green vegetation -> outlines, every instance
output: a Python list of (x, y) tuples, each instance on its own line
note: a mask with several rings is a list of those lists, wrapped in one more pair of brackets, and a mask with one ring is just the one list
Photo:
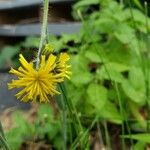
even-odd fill
[[(66, 51), (70, 53), (71, 57), (72, 75), (71, 80), (65, 83), (67, 91), (66, 94), (68, 99), (72, 101), (77, 110), (79, 117), (84, 128), (84, 133), (81, 138), (86, 139), (91, 135), (91, 131), (99, 132), (102, 137), (101, 143), (104, 143), (108, 149), (113, 149), (115, 143), (120, 143), (121, 149), (127, 149), (127, 147), (131, 147), (136, 150), (144, 150), (148, 143), (150, 145), (150, 124), (149, 120), (150, 116), (150, 37), (150, 20), (148, 16), (146, 7), (140, 1), (136, 0), (131, 2), (121, 3), (111, 0), (79, 0), (73, 7), (73, 16), (78, 20), (82, 21), (82, 27), (80, 32), (72, 35), (63, 34), (60, 38), (51, 35), (49, 38), (50, 43), (54, 46), (56, 52)], [(68, 149), (77, 149), (78, 145), (78, 139), (74, 139), (74, 132), (72, 127), (71, 120), (67, 120), (64, 127), (59, 113), (57, 114), (55, 119), (53, 119), (53, 114), (50, 107), (47, 105), (41, 105), (39, 109), (35, 124), (31, 124), (21, 117), (21, 114), (14, 115), (15, 122), (20, 126), (12, 129), (6, 135), (12, 150), (16, 150), (24, 140), (37, 137), (48, 140), (55, 149), (61, 149), (64, 141), (63, 140), (62, 130), (67, 127), (66, 131), (67, 137)], [(38, 47), (39, 39), (35, 37), (29, 37), (19, 46), (27, 50)], [(5, 51), (8, 55), (9, 50), (9, 58), (13, 58), (15, 65), (17, 63), (15, 58), (19, 48), (13, 47), (7, 47), (2, 52), (0, 56), (0, 62), (5, 60)], [(113, 141), (113, 134), (111, 128), (118, 128), (118, 141)], [(85, 149), (90, 149), (91, 141), (84, 141)], [(135, 7), (130, 7), (134, 4)], [(28, 55), (26, 51), (23, 52)], [(46, 113), (46, 119), (44, 116)]]

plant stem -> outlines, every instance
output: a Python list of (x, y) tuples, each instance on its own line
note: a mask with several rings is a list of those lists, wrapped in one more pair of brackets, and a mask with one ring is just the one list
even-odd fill
[[(148, 110), (148, 119), (149, 121), (150, 119), (150, 101), (149, 103), (150, 95), (150, 77), (149, 79), (150, 75), (150, 70), (149, 72), (150, 65), (150, 61), (149, 57), (150, 58), (149, 43), (149, 36), (148, 21), (148, 8), (146, 0), (144, 3), (145, 8), (144, 6), (145, 10), (145, 20), (147, 32), (146, 44), (147, 56), (145, 60), (144, 58), (145, 64), (144, 62), (145, 66), (145, 69), (146, 67), (145, 72), (145, 77), (146, 93), (147, 108)], [(147, 131), (150, 132), (150, 124), (148, 120), (147, 124)]]
[(66, 92), (64, 85), (63, 84), (59, 84), (59, 86), (62, 92), (64, 99), (65, 104), (69, 111), (69, 114), (73, 121), (73, 123), (77, 136), (79, 139), (81, 146), (82, 148), (82, 142), (80, 138), (81, 136), (82, 138), (82, 136), (84, 132), (83, 133), (83, 128), (79, 117), (77, 112), (76, 109), (72, 103), (72, 101), (67, 98), (66, 94), (65, 90)]
[(107, 146), (108, 148), (106, 149), (111, 150), (112, 149), (111, 146), (110, 138), (108, 130), (107, 123), (105, 120), (103, 123), (104, 127), (105, 135)]
[(48, 17), (49, 4), (49, 0), (44, 0), (44, 4), (43, 19), (41, 33), (40, 41), (39, 46), (37, 57), (36, 68), (37, 70), (39, 67), (40, 61), (40, 57), (42, 50), (42, 48), (46, 40), (47, 31)]
[(2, 136), (1, 134), (0, 136), (0, 141), (2, 142), (2, 146), (6, 149), (4, 150), (10, 150), (10, 149), (7, 143), (3, 137)]
[(0, 142), (1, 142), (3, 147), (4, 147), (5, 150), (10, 150), (10, 149), (6, 141), (3, 129), (0, 121)]
[(60, 109), (61, 113), (60, 112), (61, 116), (61, 120), (62, 128), (63, 141), (63, 145), (62, 149), (65, 150), (67, 149), (67, 126), (68, 128), (67, 119), (67, 108), (65, 103), (63, 99), (63, 95), (60, 95), (60, 107), (59, 105)]

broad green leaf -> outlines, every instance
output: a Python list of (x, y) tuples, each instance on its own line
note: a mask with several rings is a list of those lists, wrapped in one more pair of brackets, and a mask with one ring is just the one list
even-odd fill
[(130, 82), (135, 89), (144, 93), (145, 93), (146, 89), (145, 88), (145, 79), (143, 78), (145, 78), (141, 68), (133, 67), (131, 67), (129, 73), (129, 78)]
[(102, 33), (106, 33), (110, 34), (114, 32), (116, 29), (116, 23), (112, 18), (108, 18), (104, 17), (105, 18), (100, 18), (96, 20), (95, 21), (93, 24), (94, 28), (98, 30), (96, 31), (99, 31), (102, 35)]
[(116, 31), (114, 33), (115, 37), (121, 42), (124, 44), (130, 43), (132, 39), (136, 38), (134, 32), (134, 31), (129, 25), (121, 23), (122, 24), (118, 24), (117, 27)]
[(48, 116), (48, 117), (51, 121), (53, 113), (51, 106), (47, 104), (41, 104), (38, 111), (38, 115), (39, 119), (42, 119), (46, 116), (44, 115)]
[(113, 62), (109, 62), (111, 63), (107, 63), (101, 67), (101, 68), (97, 70), (97, 77), (102, 80), (103, 79), (111, 80), (117, 82), (122, 82), (123, 80), (123, 75), (122, 77), (121, 72), (127, 71), (129, 67), (126, 65), (121, 64)]
[(150, 134), (148, 133), (145, 133), (141, 134), (135, 134), (127, 135), (123, 135), (120, 137), (125, 138), (132, 139), (136, 140), (147, 143), (150, 143)]
[[(69, 99), (70, 98), (74, 105), (75, 105), (79, 102), (80, 102), (82, 97), (85, 93), (85, 87), (83, 86), (81, 86), (77, 88), (74, 84), (70, 83), (66, 84), (69, 86), (66, 86), (68, 95)], [(75, 92), (72, 92), (73, 91)]]
[(144, 104), (145, 102), (145, 92), (144, 94), (142, 90), (142, 92), (140, 91), (135, 90), (135, 89), (132, 85), (128, 80), (124, 80), (122, 84), (122, 87), (127, 97), (131, 99), (133, 101), (140, 104)]
[(79, 72), (74, 73), (71, 78), (71, 82), (76, 86), (79, 87), (79, 86), (87, 84), (91, 81), (92, 81), (93, 77), (93, 75), (89, 72), (85, 71), (87, 72), (81, 71), (77, 71)]
[(129, 72), (129, 80), (124, 80), (122, 84), (122, 87), (124, 91), (127, 96), (128, 97), (133, 101), (140, 104), (144, 104), (145, 102), (146, 91), (145, 87), (144, 76), (141, 69), (139, 68), (131, 67), (130, 71)]
[(3, 48), (0, 55), (0, 66), (1, 68), (4, 64), (6, 62), (11, 60), (14, 55), (15, 57), (16, 53), (17, 55), (19, 51), (19, 47), (17, 46), (7, 46)]
[(26, 40), (21, 44), (25, 47), (36, 47), (37, 48), (39, 46), (40, 38), (36, 37), (27, 37)]
[(71, 67), (73, 74), (81, 70), (86, 71), (87, 70), (88, 62), (87, 58), (84, 57), (83, 54), (79, 53), (76, 55), (72, 55), (70, 60), (71, 66)]
[(89, 47), (85, 53), (85, 57), (86, 57), (92, 62), (100, 63), (106, 61), (106, 56), (105, 58), (102, 54), (104, 53), (102, 52), (103, 50), (101, 46), (97, 44), (93, 44), (93, 45)]
[(122, 120), (124, 120), (121, 115), (119, 111), (117, 110), (117, 106), (114, 106), (116, 105), (111, 102), (107, 101), (106, 102), (104, 106), (101, 110), (97, 112), (99, 116), (103, 118), (104, 119), (117, 124), (121, 124), (122, 122)]
[(100, 57), (96, 51), (94, 50), (95, 51), (91, 50), (88, 50), (85, 55), (91, 62), (95, 62), (98, 63), (102, 62), (101, 58)]
[(72, 69), (71, 67), (72, 71), (71, 82), (78, 87), (85, 84), (89, 83), (93, 78), (93, 75), (89, 72), (88, 67), (88, 62), (86, 58), (81, 55), (77, 54), (79, 55), (77, 55), (73, 57), (72, 58), (71, 63)]
[(97, 111), (100, 111), (104, 106), (107, 100), (107, 89), (101, 85), (99, 85), (95, 83), (91, 83), (88, 87), (87, 92), (87, 99), (88, 103), (89, 103), (95, 107), (96, 110), (97, 108)]
[[(55, 137), (59, 130), (60, 125), (59, 124), (59, 120), (57, 120), (53, 119), (53, 114), (52, 107), (48, 104), (43, 104), (41, 105), (40, 105), (38, 113), (38, 116), (36, 130), (36, 135), (37, 133), (39, 137), (44, 138), (45, 134), (48, 134), (49, 139), (53, 139)], [(38, 121), (42, 122), (42, 125), (39, 124)]]
[(117, 39), (112, 37), (109, 41), (106, 46), (108, 46), (105, 49), (105, 54), (110, 62), (115, 62), (120, 63), (126, 65), (130, 65), (132, 59), (131, 50), (128, 46), (128, 45), (123, 44), (118, 40)]
[(12, 117), (14, 123), (15, 123), (13, 128), (9, 130), (6, 134), (6, 138), (11, 148), (11, 150), (17, 150), (21, 145), (24, 140), (26, 140), (27, 137), (30, 138), (32, 137), (35, 130), (34, 127), (34, 125), (25, 120), (25, 118), (21, 115), (23, 115), (22, 113), (17, 111), (17, 113), (16, 111), (13, 115), (13, 119)]
[(134, 146), (133, 144), (133, 149), (136, 150), (145, 150), (146, 148), (146, 143), (138, 141)]
[(119, 83), (123, 81), (123, 79), (122, 75), (118, 72), (114, 70), (110, 69), (112, 70), (106, 70), (104, 66), (102, 69), (97, 70), (97, 78), (101, 80), (105, 80), (104, 79), (112, 81), (119, 82)]

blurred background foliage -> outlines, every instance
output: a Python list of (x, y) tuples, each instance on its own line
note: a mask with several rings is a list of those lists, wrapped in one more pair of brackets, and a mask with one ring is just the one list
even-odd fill
[[(123, 138), (132, 138), (139, 141), (132, 145), (138, 150), (144, 149), (145, 145), (150, 142), (150, 138), (147, 119), (148, 120), (150, 116), (150, 64), (150, 21), (147, 10), (150, 10), (146, 4), (141, 0), (124, 1), (106, 0), (79, 0), (74, 4), (72, 14), (75, 19), (82, 22), (82, 26), (80, 32), (75, 34), (62, 34), (60, 38), (52, 35), (49, 36), (49, 43), (55, 47), (55, 52), (66, 52), (70, 53), (71, 57), (70, 61), (73, 73), (70, 81), (65, 82), (67, 90), (67, 95), (72, 101), (81, 115), (83, 123), (86, 129), (90, 125), (94, 118), (98, 117), (101, 123), (106, 121), (110, 124), (114, 124), (120, 127), (125, 124), (125, 128), (129, 127), (131, 133), (127, 129)], [(7, 137), (14, 150), (22, 143), (25, 138), (36, 136), (40, 138), (45, 138), (45, 137), (51, 141), (56, 149), (61, 149), (61, 132), (59, 119), (52, 120), (52, 112), (46, 112), (51, 109), (46, 107), (48, 105), (41, 105), (38, 112), (38, 116), (35, 122), (35, 125), (28, 123), (22, 118), (15, 117), (16, 113), (13, 118), (21, 126), (12, 129), (8, 132)], [(18, 54), (20, 51), (26, 55), (29, 55), (29, 53), (36, 54), (39, 41), (39, 37), (27, 37), (24, 41), (14, 46), (7, 46), (1, 51), (0, 60), (0, 67), (4, 66), (5, 61), (9, 61), (12, 65), (18, 66)], [(46, 122), (43, 117), (44, 113), (48, 115)], [(139, 133), (131, 136), (127, 134)], [(17, 139), (12, 140), (13, 136), (17, 137)], [(40, 124), (38, 123), (44, 121), (44, 123)], [(34, 57), (30, 56), (33, 61)]]

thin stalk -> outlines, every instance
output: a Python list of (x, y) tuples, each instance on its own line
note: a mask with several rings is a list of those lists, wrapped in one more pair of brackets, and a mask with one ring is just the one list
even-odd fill
[(70, 99), (69, 101), (66, 95), (66, 94), (65, 90), (66, 92), (65, 87), (63, 84), (61, 84), (59, 85), (65, 99), (67, 105), (71, 114), (72, 116), (73, 114), (75, 121), (76, 119), (76, 123), (78, 123), (80, 131), (84, 130), (82, 128), (82, 127), (80, 119), (76, 110), (76, 109), (72, 103), (72, 102)]
[(61, 111), (61, 116), (62, 128), (63, 142), (63, 150), (66, 150), (67, 148), (67, 115), (66, 106), (63, 100), (63, 96), (61, 94), (61, 99), (60, 100), (62, 108)]
[(44, 4), (43, 19), (41, 33), (40, 41), (39, 46), (38, 52), (37, 55), (37, 57), (36, 67), (38, 70), (40, 62), (40, 57), (42, 50), (44, 44), (46, 40), (47, 31), (48, 17), (49, 4), (49, 0), (44, 0)]
[(99, 140), (100, 147), (102, 150), (104, 146), (104, 142), (103, 142), (101, 130), (99, 122), (97, 122), (97, 129)]
[(5, 140), (5, 137), (3, 129), (1, 122), (0, 123), (0, 133)]
[(3, 147), (4, 147), (5, 150), (10, 150), (10, 149), (4, 137), (0, 134), (0, 142), (1, 142)]
[[(147, 31), (146, 48), (147, 51), (145, 52), (148, 54), (145, 60), (145, 69), (146, 67), (145, 76), (146, 91), (146, 99), (148, 106), (147, 105), (148, 109), (148, 115), (149, 113), (148, 118), (149, 121), (150, 119), (150, 101), (149, 103), (150, 95), (150, 70), (149, 72), (150, 64), (150, 58), (149, 43), (149, 38), (148, 40), (149, 35), (148, 22), (148, 8), (146, 0), (144, 4), (145, 8), (145, 17), (146, 15), (145, 19), (146, 25), (145, 23)], [(148, 120), (147, 123), (147, 129), (150, 133), (150, 125)]]
[(72, 101), (67, 98), (66, 94), (65, 90), (66, 92), (64, 85), (63, 84), (59, 84), (59, 86), (62, 92), (64, 99), (65, 104), (66, 102), (66, 107), (68, 108), (70, 116), (73, 120), (73, 124), (76, 131), (77, 137), (78, 139), (79, 137), (79, 142), (81, 145), (81, 149), (83, 146), (82, 147), (83, 144), (80, 137), (82, 136), (84, 132), (83, 131), (82, 125), (79, 117), (77, 113), (76, 109), (72, 103)]
[[(120, 110), (120, 112), (123, 118), (127, 118), (124, 116), (124, 113), (121, 100), (119, 89), (118, 90), (118, 86), (115, 82), (115, 87), (116, 91), (119, 104)], [(124, 121), (122, 124), (122, 135), (125, 135), (125, 130)], [(122, 146), (123, 150), (125, 150), (125, 142), (123, 138), (122, 139)]]
[[(86, 138), (89, 132), (95, 124), (97, 122), (98, 118), (97, 115), (92, 122), (90, 126), (83, 134), (76, 138), (73, 144), (72, 144), (70, 149), (72, 150), (76, 150), (77, 148), (77, 146), (80, 140), (82, 141), (82, 139), (84, 143), (85, 136)], [(84, 150), (87, 148), (85, 147), (84, 147)]]
[(111, 146), (110, 138), (107, 125), (106, 121), (103, 122), (104, 128), (105, 133), (106, 143), (108, 147), (108, 150), (111, 150), (112, 149)]
[(123, 0), (120, 0), (120, 5), (123, 6)]
[(5, 149), (6, 150), (10, 150), (10, 149), (7, 143), (4, 133), (1, 122), (0, 123), (0, 141), (2, 145)]

